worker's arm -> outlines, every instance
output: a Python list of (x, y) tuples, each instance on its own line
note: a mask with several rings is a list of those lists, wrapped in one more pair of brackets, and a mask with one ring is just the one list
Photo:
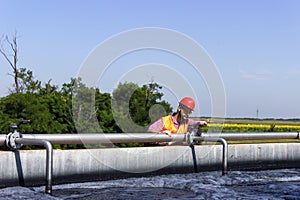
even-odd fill
[(207, 126), (207, 122), (205, 121), (200, 120), (198, 121), (191, 119), (189, 119), (188, 124), (189, 125), (193, 125), (198, 123), (201, 127)]
[(171, 136), (171, 131), (167, 130), (163, 130), (165, 131), (161, 130), (163, 129), (163, 121), (161, 118), (149, 126), (148, 131), (148, 132), (161, 133), (168, 134), (166, 135)]

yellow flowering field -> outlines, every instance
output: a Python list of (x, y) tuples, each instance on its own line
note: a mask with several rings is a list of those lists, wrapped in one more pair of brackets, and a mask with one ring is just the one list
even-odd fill
[(216, 130), (218, 129), (219, 131), (222, 127), (222, 131), (225, 132), (299, 132), (300, 130), (300, 125), (285, 125), (279, 124), (281, 125), (271, 124), (238, 124), (226, 123), (222, 124), (214, 123), (209, 123), (206, 129), (210, 128), (210, 130), (215, 128)]

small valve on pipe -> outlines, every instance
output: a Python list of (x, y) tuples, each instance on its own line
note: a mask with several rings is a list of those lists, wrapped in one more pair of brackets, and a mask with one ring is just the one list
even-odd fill
[(202, 133), (201, 125), (200, 122), (192, 125), (188, 125), (187, 138), (187, 142), (189, 145), (200, 144), (200, 141), (197, 141), (192, 138), (197, 137), (201, 137)]
[(17, 122), (10, 125), (12, 126), (9, 126), (14, 130), (12, 131), (17, 131), (17, 128), (22, 124), (26, 124), (32, 122), (29, 120), (21, 120)]
[(10, 148), (16, 149), (20, 149), (22, 145), (23, 144), (17, 144), (15, 141), (16, 138), (22, 138), (22, 134), (17, 131), (18, 127), (22, 124), (30, 123), (30, 120), (21, 120), (15, 123), (11, 124), (11, 126), (10, 127), (14, 130), (11, 133), (7, 134), (6, 139), (6, 146)]

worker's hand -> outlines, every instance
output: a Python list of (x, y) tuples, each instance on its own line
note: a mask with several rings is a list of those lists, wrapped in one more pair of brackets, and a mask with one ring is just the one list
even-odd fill
[(199, 121), (199, 125), (200, 127), (204, 127), (207, 126), (207, 122), (205, 121)]
[(168, 135), (170, 138), (172, 134), (171, 135), (171, 131), (167, 130), (165, 130), (161, 132), (164, 133)]

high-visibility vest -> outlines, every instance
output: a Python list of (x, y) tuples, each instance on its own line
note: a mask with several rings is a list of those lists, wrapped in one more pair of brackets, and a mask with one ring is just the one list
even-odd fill
[(171, 131), (172, 135), (174, 133), (187, 133), (187, 128), (189, 126), (185, 123), (181, 124), (178, 129), (178, 130), (176, 129), (174, 124), (172, 120), (172, 116), (170, 115), (168, 116), (162, 117), (163, 124), (163, 128), (162, 131), (168, 130)]

